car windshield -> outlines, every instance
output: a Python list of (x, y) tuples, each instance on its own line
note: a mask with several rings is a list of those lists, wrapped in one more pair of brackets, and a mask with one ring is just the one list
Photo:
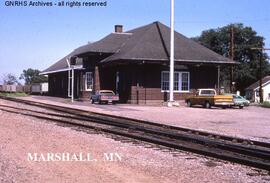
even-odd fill
[(110, 95), (114, 95), (114, 93), (109, 91), (105, 91), (107, 92), (100, 92), (101, 95), (110, 96)]
[(244, 98), (238, 95), (233, 95), (233, 98), (236, 99), (244, 99)]

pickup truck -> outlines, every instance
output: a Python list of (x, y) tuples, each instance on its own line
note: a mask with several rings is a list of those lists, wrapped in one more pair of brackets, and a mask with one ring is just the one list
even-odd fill
[(206, 108), (211, 108), (211, 106), (215, 106), (225, 108), (230, 107), (234, 105), (233, 98), (232, 96), (221, 95), (217, 95), (217, 93), (215, 89), (198, 89), (195, 95), (190, 97), (186, 98), (186, 102), (188, 107), (192, 107), (192, 105), (201, 105), (205, 107)]

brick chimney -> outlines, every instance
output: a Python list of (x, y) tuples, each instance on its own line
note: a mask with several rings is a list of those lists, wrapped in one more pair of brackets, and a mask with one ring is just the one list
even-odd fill
[(123, 25), (115, 25), (115, 33), (122, 33), (123, 31)]

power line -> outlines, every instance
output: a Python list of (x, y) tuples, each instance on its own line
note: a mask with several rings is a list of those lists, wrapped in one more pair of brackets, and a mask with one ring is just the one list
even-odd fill
[(225, 20), (226, 19), (222, 20), (191, 20), (179, 21), (175, 21), (175, 23), (213, 23), (213, 22), (217, 23), (232, 22), (270, 22), (270, 19), (268, 18), (264, 18), (260, 19), (243, 19)]

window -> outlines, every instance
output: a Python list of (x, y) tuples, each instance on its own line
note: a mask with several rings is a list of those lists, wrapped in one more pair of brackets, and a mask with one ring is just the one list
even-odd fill
[(208, 96), (214, 96), (215, 95), (215, 91), (213, 90), (201, 90), (201, 95)]
[(85, 77), (81, 71), (80, 76), (80, 82), (79, 80), (80, 87), (80, 91), (84, 91), (84, 85), (85, 87), (84, 82)]
[(174, 74), (174, 88), (173, 86), (174, 90), (175, 91), (179, 91), (179, 74), (180, 73), (176, 72)]
[(183, 72), (182, 75), (182, 84), (181, 82), (182, 86), (181, 84), (181, 90), (184, 91), (189, 91), (189, 73), (187, 72)]
[(166, 90), (165, 91), (169, 90), (169, 72), (165, 71), (163, 73), (162, 71), (161, 80), (162, 90)]
[(92, 72), (86, 72), (85, 77), (85, 87), (86, 91), (92, 91), (93, 87), (93, 76)]
[[(179, 92), (188, 92), (189, 90), (190, 85), (189, 76), (189, 72), (174, 72), (174, 91)], [(162, 71), (161, 74), (161, 90), (164, 91), (169, 91), (169, 71)]]
[(255, 93), (256, 93), (256, 97), (259, 97), (260, 95), (260, 94), (259, 90), (256, 90)]

